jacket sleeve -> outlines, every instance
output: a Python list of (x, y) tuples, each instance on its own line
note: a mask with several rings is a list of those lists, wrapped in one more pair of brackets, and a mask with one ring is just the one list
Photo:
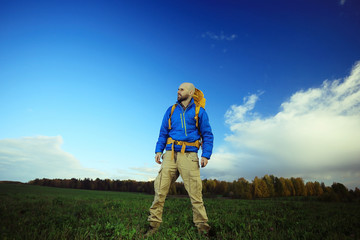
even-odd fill
[(202, 149), (202, 157), (206, 157), (206, 158), (210, 159), (212, 153), (214, 137), (210, 126), (208, 116), (206, 112), (203, 108), (201, 108), (199, 114), (199, 124), (200, 130), (202, 137), (203, 142)]
[(155, 153), (160, 152), (162, 153), (166, 146), (167, 139), (169, 135), (169, 132), (168, 125), (169, 127), (168, 120), (170, 116), (171, 110), (172, 107), (169, 107), (164, 116), (162, 122), (160, 129), (160, 131), (157, 143), (156, 144)]

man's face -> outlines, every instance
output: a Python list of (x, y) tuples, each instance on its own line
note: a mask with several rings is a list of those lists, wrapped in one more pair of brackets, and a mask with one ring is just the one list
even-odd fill
[(190, 92), (182, 83), (178, 89), (177, 95), (178, 94), (177, 99), (179, 102), (180, 100), (180, 102), (185, 100), (189, 98), (190, 96)]

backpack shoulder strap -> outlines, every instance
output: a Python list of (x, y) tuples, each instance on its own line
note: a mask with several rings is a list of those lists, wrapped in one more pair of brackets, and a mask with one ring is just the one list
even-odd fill
[(196, 128), (199, 128), (199, 114), (201, 105), (200, 107), (200, 105), (196, 105), (195, 110), (195, 117), (194, 117), (196, 121)]
[(170, 131), (171, 127), (171, 118), (175, 109), (177, 105), (178, 104), (174, 104), (171, 109), (171, 111), (168, 121), (168, 128)]
[(196, 121), (196, 128), (200, 129), (199, 128), (199, 115), (200, 109), (201, 107), (205, 108), (206, 100), (202, 91), (198, 89), (195, 89), (195, 91), (193, 97), (195, 104), (195, 117), (194, 117)]

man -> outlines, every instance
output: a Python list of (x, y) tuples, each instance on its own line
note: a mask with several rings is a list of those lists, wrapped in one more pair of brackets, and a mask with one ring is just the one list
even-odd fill
[[(208, 220), (202, 197), (202, 183), (200, 177), (200, 170), (199, 161), (197, 153), (200, 146), (200, 139), (202, 147), (201, 167), (206, 167), (212, 153), (213, 143), (213, 136), (207, 114), (204, 108), (201, 107), (197, 109), (193, 97), (197, 90), (192, 83), (182, 83), (178, 89), (177, 104), (168, 108), (163, 119), (158, 140), (156, 145), (155, 156), (155, 162), (161, 164), (161, 168), (155, 180), (154, 184), (155, 194), (148, 219), (150, 227), (146, 235), (150, 235), (156, 232), (162, 221), (163, 206), (171, 184), (176, 181), (180, 173), (185, 187), (191, 200), (193, 213), (193, 221), (195, 225), (201, 233), (205, 233), (209, 231), (210, 227), (207, 223)], [(166, 147), (167, 152), (163, 155), (161, 154)], [(196, 120), (196, 110), (199, 112)], [(161, 156), (163, 160), (161, 163)]]

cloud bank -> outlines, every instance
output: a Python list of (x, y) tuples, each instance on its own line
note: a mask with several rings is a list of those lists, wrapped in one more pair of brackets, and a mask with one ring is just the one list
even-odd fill
[(230, 126), (231, 134), (225, 138), (226, 145), (219, 148), (214, 154), (206, 174), (208, 178), (225, 178), (226, 181), (244, 177), (250, 180), (257, 176), (262, 176), (266, 174), (272, 174), (285, 177), (301, 177), (305, 180), (318, 181), (323, 181), (327, 184), (334, 182), (340, 182), (351, 188), (360, 185), (360, 72), (360, 61), (353, 68), (350, 75), (344, 79), (330, 81), (326, 80), (320, 87), (299, 91), (292, 95), (290, 99), (282, 104), (279, 112), (273, 116), (265, 118), (260, 117), (254, 110), (256, 103), (259, 99), (260, 94), (254, 94), (245, 98), (243, 105), (232, 105), (225, 115), (226, 123)]
[(104, 175), (99, 171), (82, 167), (79, 161), (75, 157), (61, 149), (61, 147), (63, 140), (61, 136), (52, 137), (44, 136), (37, 137), (25, 137), (17, 139), (6, 139), (0, 140), (0, 180), (9, 180), (26, 182), (33, 179), (38, 178), (83, 178), (87, 177), (94, 178), (98, 177), (100, 178)]

